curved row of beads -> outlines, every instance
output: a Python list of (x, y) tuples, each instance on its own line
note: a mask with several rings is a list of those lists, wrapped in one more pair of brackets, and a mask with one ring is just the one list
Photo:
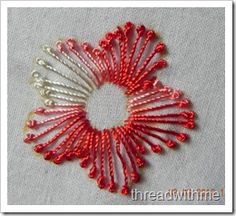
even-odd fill
[[(154, 72), (167, 66), (167, 62), (159, 57), (165, 50), (165, 45), (161, 43), (154, 44), (157, 35), (151, 30), (147, 30), (143, 25), (135, 27), (132, 23), (127, 22), (124, 27), (118, 27), (115, 31), (107, 33), (100, 42), (98, 48), (93, 48), (87, 43), (79, 43), (74, 39), (69, 39), (57, 42), (55, 49), (45, 45), (42, 50), (72, 71), (75, 77), (58, 70), (45, 60), (38, 58), (36, 63), (70, 83), (49, 80), (37, 71), (33, 71), (33, 84), (45, 99), (45, 105), (52, 108), (37, 108), (33, 113), (43, 116), (44, 120), (31, 119), (26, 123), (31, 130), (47, 128), (37, 134), (27, 133), (24, 139), (25, 143), (38, 142), (34, 147), (34, 151), (43, 154), (45, 160), (50, 160), (59, 165), (66, 160), (80, 159), (81, 168), (90, 167), (88, 177), (97, 179), (97, 183), (100, 188), (107, 188), (111, 192), (115, 192), (121, 187), (121, 193), (125, 195), (129, 194), (131, 184), (140, 180), (139, 169), (146, 165), (144, 156), (148, 148), (155, 153), (161, 154), (165, 147), (174, 149), (177, 144), (175, 140), (183, 142), (189, 138), (187, 134), (173, 130), (162, 128), (161, 125), (169, 125), (180, 126), (190, 129), (194, 129), (194, 112), (189, 110), (190, 100), (183, 98), (182, 93), (167, 86), (163, 86), (157, 78), (151, 76)], [(95, 89), (108, 82), (123, 88), (128, 99), (128, 108), (129, 116), (122, 126), (118, 126), (100, 131), (92, 126), (88, 120), (85, 108), (88, 98)], [(123, 182), (118, 182), (115, 168), (115, 161), (119, 161), (123, 174)], [(46, 142), (40, 143), (41, 138), (51, 136)], [(176, 109), (184, 109), (177, 113)], [(169, 112), (161, 113), (168, 110), (173, 110)], [(157, 143), (152, 142), (154, 138)], [(54, 131), (57, 134), (51, 135)]]

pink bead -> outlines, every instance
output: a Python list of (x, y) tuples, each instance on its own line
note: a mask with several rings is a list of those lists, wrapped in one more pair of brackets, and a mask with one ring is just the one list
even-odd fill
[(62, 52), (66, 52), (66, 50), (65, 46), (62, 42), (58, 42), (56, 45), (56, 46), (58, 50), (58, 51), (62, 53)]
[(87, 51), (91, 48), (89, 44), (90, 43), (85, 42), (84, 41), (81, 45), (84, 50)]
[(194, 119), (195, 115), (195, 113), (191, 111), (189, 112), (182, 112), (181, 115), (189, 119)]
[(35, 128), (36, 127), (38, 122), (35, 120), (30, 120), (27, 122), (27, 126), (30, 128)]
[(186, 99), (182, 100), (178, 102), (178, 106), (182, 108), (184, 107), (188, 107), (190, 105), (190, 101)]
[(74, 39), (71, 38), (66, 41), (66, 42), (70, 49), (75, 49), (77, 46), (77, 41)]
[(44, 114), (44, 113), (46, 109), (42, 107), (37, 108), (34, 112), (36, 114)]
[(101, 50), (100, 50), (96, 48), (95, 48), (91, 51), (95, 54), (93, 55), (100, 56), (101, 54)]
[(174, 90), (171, 95), (170, 98), (173, 99), (178, 99), (182, 94), (182, 92), (178, 90)]

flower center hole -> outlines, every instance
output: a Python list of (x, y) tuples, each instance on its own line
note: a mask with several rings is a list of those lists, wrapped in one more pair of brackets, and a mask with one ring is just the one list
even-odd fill
[(110, 84), (104, 84), (104, 85), (94, 91), (88, 100), (86, 110), (88, 114), (88, 118), (92, 126), (100, 130), (107, 128), (105, 129), (107, 129), (111, 128), (115, 126), (120, 126), (124, 124), (124, 120), (127, 119), (128, 115), (127, 108), (127, 99), (122, 89), (114, 85)]

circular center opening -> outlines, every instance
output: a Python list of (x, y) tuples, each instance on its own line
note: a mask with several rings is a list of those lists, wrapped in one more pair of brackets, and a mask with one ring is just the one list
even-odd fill
[(108, 129), (113, 127), (123, 125), (124, 121), (128, 116), (127, 108), (126, 97), (122, 89), (114, 85), (110, 84), (104, 84), (103, 86), (93, 92), (93, 93), (89, 98), (87, 103), (87, 107), (86, 107), (88, 115), (88, 118), (92, 126), (100, 130), (104, 129)]

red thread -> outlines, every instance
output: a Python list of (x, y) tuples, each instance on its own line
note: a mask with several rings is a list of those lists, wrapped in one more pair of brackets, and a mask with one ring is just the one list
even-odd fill
[[(71, 86), (54, 82), (63, 89), (56, 92), (54, 87), (47, 95), (51, 108), (39, 107), (33, 111), (37, 118), (26, 121), (26, 126), (33, 131), (46, 127), (41, 133), (27, 133), (24, 138), (24, 143), (31, 143), (49, 137), (47, 141), (35, 144), (33, 151), (42, 154), (45, 160), (50, 160), (57, 164), (61, 164), (65, 161), (79, 160), (81, 168), (89, 168), (88, 173), (89, 178), (95, 179), (99, 188), (103, 189), (107, 188), (111, 192), (119, 191), (123, 195), (130, 194), (131, 185), (140, 181), (139, 169), (145, 166), (146, 162), (144, 156), (149, 150), (159, 155), (167, 148), (175, 148), (178, 142), (185, 142), (189, 136), (181, 131), (181, 126), (192, 130), (195, 126), (195, 113), (189, 109), (191, 104), (189, 100), (182, 97), (184, 93), (162, 84), (158, 78), (153, 76), (154, 72), (167, 67), (167, 60), (160, 58), (166, 50), (166, 46), (163, 42), (159, 42), (155, 32), (142, 25), (136, 26), (131, 22), (127, 22), (124, 26), (117, 27), (114, 31), (107, 33), (100, 41), (98, 47), (94, 47), (86, 42), (80, 43), (71, 38), (56, 43), (57, 51), (53, 51), (61, 63), (67, 64), (75, 66), (82, 78), (87, 77), (94, 86), (89, 90), (83, 94), (90, 96), (93, 90), (108, 82), (116, 85), (124, 89), (127, 101), (129, 116), (122, 126), (115, 126), (110, 129), (99, 130), (89, 123), (85, 109), (87, 98), (82, 103), (77, 103), (75, 99), (81, 98), (74, 91), (81, 87), (83, 92), (88, 90), (83, 86)], [(44, 89), (44, 79), (36, 76), (35, 81), (38, 87)], [(65, 99), (71, 103), (61, 103), (56, 100), (63, 100), (63, 95), (70, 95)], [(117, 170), (123, 174), (123, 180), (119, 182), (117, 176)], [(161, 127), (163, 125), (172, 125), (171, 129)], [(50, 69), (55, 72), (51, 65), (47, 65)], [(70, 78), (70, 75), (63, 75), (64, 78)], [(119, 169), (115, 169), (117, 160)], [(179, 112), (175, 109), (183, 110)], [(42, 119), (37, 119), (39, 115)], [(77, 57), (75, 61), (73, 56)]]

